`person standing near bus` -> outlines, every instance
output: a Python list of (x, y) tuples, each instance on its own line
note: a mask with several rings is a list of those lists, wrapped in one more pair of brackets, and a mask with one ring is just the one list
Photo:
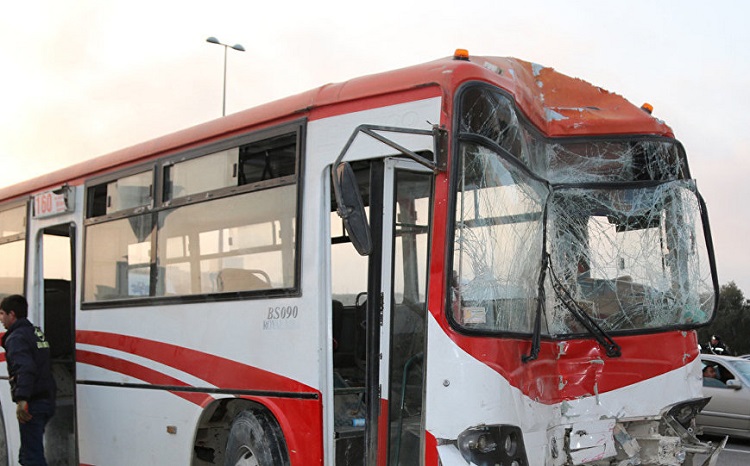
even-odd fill
[(723, 355), (727, 356), (731, 355), (729, 348), (721, 339), (718, 335), (712, 335), (703, 352), (708, 354)]
[(2, 345), (5, 350), (12, 398), (17, 405), (16, 413), (19, 424), (21, 440), (19, 456), (19, 463), (25, 466), (48, 466), (45, 459), (43, 441), (45, 428), (55, 409), (56, 386), (51, 372), (49, 344), (40, 328), (33, 325), (28, 319), (28, 303), (22, 295), (9, 295), (0, 302), (0, 320), (7, 331), (2, 338)]

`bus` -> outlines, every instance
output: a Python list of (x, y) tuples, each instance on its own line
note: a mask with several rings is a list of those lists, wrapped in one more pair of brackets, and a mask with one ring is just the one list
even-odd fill
[[(618, 95), (550, 68), (518, 59), (475, 56), (459, 49), (452, 57), (332, 84), (256, 107), (103, 156), (0, 190), (0, 292), (28, 296), (31, 321), (43, 327), (50, 344), (58, 387), (57, 412), (45, 434), (50, 463), (83, 465), (444, 466), (690, 465), (697, 454), (715, 462), (721, 446), (698, 440), (693, 419), (707, 401), (702, 395), (699, 350), (695, 329), (711, 321), (717, 305), (718, 283), (706, 207), (691, 176), (684, 149), (666, 123)], [(0, 380), (3, 464), (13, 464), (20, 440), (8, 385)], [(0, 376), (8, 377), (3, 352)]]

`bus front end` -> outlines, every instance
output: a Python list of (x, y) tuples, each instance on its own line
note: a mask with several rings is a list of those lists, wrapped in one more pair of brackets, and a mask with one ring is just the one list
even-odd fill
[[(708, 401), (702, 396), (698, 340), (694, 329), (710, 321), (717, 303), (718, 287), (705, 205), (690, 174), (683, 148), (670, 134), (629, 131), (625, 134), (579, 131), (566, 136), (544, 134), (527, 115), (518, 92), (511, 93), (485, 83), (468, 83), (459, 88), (454, 106), (452, 156), (449, 171), (452, 197), (447, 216), (453, 219), (447, 239), (444, 312), (429, 319), (426, 429), (441, 465), (690, 465), (695, 454), (705, 455), (707, 464), (714, 464), (720, 448), (697, 439), (693, 418)], [(586, 103), (573, 107), (545, 107), (548, 124), (571, 118), (570, 125), (594, 124), (585, 115), (607, 110)]]

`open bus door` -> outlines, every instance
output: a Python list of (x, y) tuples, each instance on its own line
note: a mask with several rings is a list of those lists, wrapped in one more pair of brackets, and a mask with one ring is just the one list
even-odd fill
[(433, 173), (412, 161), (400, 159), (387, 159), (385, 163), (383, 203), (381, 293), (379, 373), (380, 410), (378, 421), (378, 465), (403, 466), (419, 464), (424, 440), (424, 354), (426, 341), (427, 305), (428, 239)]
[[(421, 164), (402, 158), (355, 163), (350, 175), (359, 181), (348, 183), (366, 192), (364, 203), (369, 211), (368, 235), (356, 234), (357, 225), (347, 225), (346, 232), (353, 232), (371, 246), (368, 256), (357, 256), (350, 244), (344, 244), (333, 230), (332, 266), (334, 299), (333, 312), (333, 352), (334, 428), (336, 465), (401, 466), (419, 464), (424, 438), (424, 380), (423, 367), (426, 327), (427, 252), (433, 172)], [(357, 281), (366, 291), (349, 294), (357, 297), (348, 301), (336, 290), (344, 287), (341, 282)], [(347, 256), (336, 254), (341, 245), (349, 249)], [(363, 211), (359, 216), (366, 219)]]
[(45, 454), (50, 464), (61, 465), (77, 465), (76, 417), (75, 368), (75, 275), (75, 252), (76, 230), (74, 223), (45, 227), (38, 236), (38, 247), (41, 257), (41, 269), (40, 278), (43, 285), (39, 290), (43, 304), (43, 328), (50, 345), (53, 376), (57, 385), (56, 411), (47, 427), (45, 435)]

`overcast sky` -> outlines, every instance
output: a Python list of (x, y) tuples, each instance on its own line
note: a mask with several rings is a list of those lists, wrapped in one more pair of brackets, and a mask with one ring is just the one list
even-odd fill
[(460, 0), (350, 2), (346, 1), (175, 1), (30, 0), (3, 3), (0, 16), (0, 187), (10, 185), (72, 164), (221, 116), (223, 48), (204, 41), (211, 35), (228, 44), (241, 43), (248, 52), (228, 51), (227, 114), (328, 83), (446, 57), (459, 47), (479, 55), (512, 56), (545, 65), (617, 93), (638, 105), (647, 101), (655, 106), (654, 115), (668, 123), (687, 149), (692, 172), (709, 206), (721, 285), (733, 280), (750, 299), (750, 272), (748, 248), (750, 241), (750, 100), (750, 29), (747, 25), (750, 9), (748, 1), (544, 1)]

